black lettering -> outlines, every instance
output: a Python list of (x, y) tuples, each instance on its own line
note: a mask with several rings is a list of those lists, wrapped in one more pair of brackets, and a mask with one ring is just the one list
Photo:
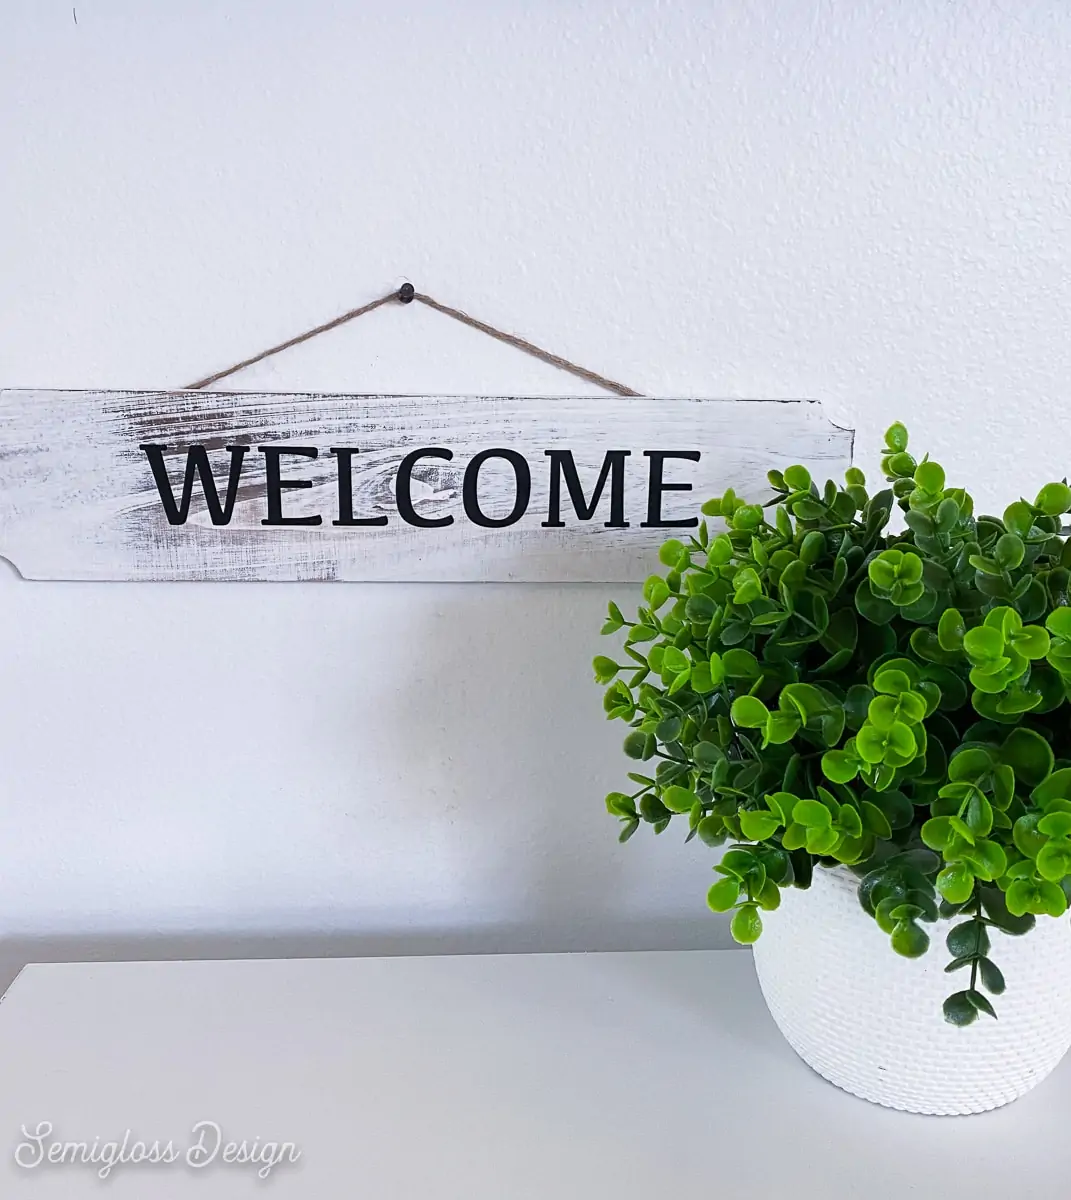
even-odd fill
[(421, 458), (434, 458), (450, 461), (453, 457), (452, 451), (439, 447), (420, 448), (405, 456), (399, 466), (396, 481), (396, 501), (399, 514), (406, 523), (419, 528), (437, 528), (447, 526), (453, 523), (453, 516), (449, 515), (439, 518), (426, 518), (417, 513), (413, 505), (411, 493), (412, 474), (414, 466)]
[(647, 520), (641, 523), (641, 527), (694, 527), (698, 525), (698, 517), (673, 520), (663, 520), (661, 512), (662, 494), (668, 491), (691, 491), (693, 486), (689, 483), (667, 483), (663, 481), (663, 464), (666, 459), (680, 459), (696, 462), (700, 461), (700, 451), (678, 451), (650, 450), (643, 453), (651, 459), (650, 467)]
[(580, 521), (592, 520), (607, 480), (611, 477), (610, 498), (610, 518), (604, 525), (610, 528), (629, 528), (624, 518), (624, 459), (632, 453), (628, 450), (607, 451), (589, 504), (585, 499), (572, 452), (560, 450), (545, 450), (545, 455), (551, 458), (549, 492), (548, 519), (541, 524), (546, 528), (565, 527), (560, 515), (561, 478), (564, 474), (571, 501)]
[(195, 475), (199, 475), (207, 509), (214, 525), (227, 525), (231, 519), (236, 498), (244, 457), (250, 447), (237, 445), (224, 447), (231, 455), (226, 496), (221, 507), (213, 474), (204, 445), (192, 445), (188, 450), (181, 500), (177, 506), (163, 457), (168, 446), (157, 444), (143, 444), (138, 447), (146, 453), (168, 521), (172, 525), (184, 525), (187, 519), (191, 501)]
[(384, 526), (389, 522), (386, 515), (368, 518), (354, 518), (352, 510), (352, 455), (359, 452), (359, 448), (333, 447), (328, 452), (338, 457), (338, 493), (339, 517), (331, 523), (335, 526)]
[[(467, 516), (474, 524), (489, 528), (503, 528), (518, 522), (526, 511), (530, 500), (531, 490), (531, 475), (527, 461), (520, 453), (507, 449), (496, 448), (483, 451), (474, 456), (465, 471), (463, 482), (463, 504)], [(509, 515), (503, 518), (488, 518), (480, 508), (478, 498), (478, 477), (483, 464), (491, 458), (500, 458), (510, 463), (515, 473), (516, 489), (514, 505)]]
[(315, 459), (319, 453), (314, 447), (259, 446), (258, 451), (264, 456), (266, 476), (266, 496), (268, 517), (260, 523), (265, 526), (319, 526), (323, 518), (318, 514), (305, 517), (283, 517), (282, 512), (282, 489), (299, 489), (312, 488), (312, 480), (285, 480), (281, 478), (280, 463), (281, 455), (286, 454)]

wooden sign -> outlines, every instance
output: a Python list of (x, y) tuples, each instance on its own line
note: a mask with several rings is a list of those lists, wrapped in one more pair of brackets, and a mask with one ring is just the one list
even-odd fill
[(841, 475), (851, 461), (852, 433), (829, 424), (815, 402), (607, 398), (421, 397), (201, 392), (113, 392), (23, 390), (0, 392), (0, 551), (26, 578), (96, 580), (370, 580), (639, 581), (655, 570), (660, 542), (697, 526), (701, 502), (731, 486), (748, 499), (768, 497), (767, 469), (802, 461), (819, 478)]

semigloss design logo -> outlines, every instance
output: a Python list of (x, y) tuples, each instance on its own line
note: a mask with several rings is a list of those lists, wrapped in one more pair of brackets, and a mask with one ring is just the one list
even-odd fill
[(279, 1141), (259, 1138), (232, 1140), (225, 1137), (222, 1127), (213, 1120), (196, 1121), (186, 1137), (148, 1140), (137, 1137), (129, 1128), (118, 1138), (95, 1137), (87, 1140), (66, 1140), (54, 1135), (54, 1125), (48, 1121), (39, 1122), (35, 1127), (21, 1126), (22, 1137), (14, 1151), (15, 1164), (26, 1170), (63, 1166), (96, 1168), (96, 1175), (106, 1180), (117, 1169), (129, 1166), (145, 1167), (176, 1166), (197, 1170), (215, 1165), (244, 1167), (255, 1170), (258, 1178), (267, 1179), (276, 1167), (298, 1163), (303, 1153), (293, 1141)]

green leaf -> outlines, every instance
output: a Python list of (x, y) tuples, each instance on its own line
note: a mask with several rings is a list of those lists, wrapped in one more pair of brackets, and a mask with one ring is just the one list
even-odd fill
[(703, 769), (712, 769), (725, 759), (725, 752), (716, 743), (708, 741), (699, 741), (692, 748), (692, 757), (697, 766)]
[(783, 709), (797, 712), (805, 723), (828, 712), (830, 707), (829, 698), (814, 685), (802, 683), (792, 683), (782, 689), (779, 705)]
[(664, 676), (674, 677), (690, 668), (690, 660), (680, 649), (671, 645), (665, 648), (662, 663), (661, 671)]
[(798, 801), (795, 805), (792, 813), (793, 821), (807, 828), (822, 830), (830, 829), (832, 816), (828, 808), (818, 800), (806, 798)]
[(913, 803), (899, 790), (891, 789), (880, 792), (872, 790), (865, 792), (864, 802), (872, 803), (882, 811), (894, 831), (907, 828), (914, 821), (915, 811)]
[(657, 796), (652, 793), (648, 793), (640, 798), (638, 808), (641, 817), (646, 821), (654, 825), (669, 819), (671, 815), (669, 811)]
[(716, 651), (711, 654), (709, 662), (709, 673), (712, 684), (716, 687), (720, 686), (725, 677), (725, 669), (724, 662), (721, 656)]
[(924, 461), (917, 466), (914, 475), (914, 479), (925, 491), (935, 494), (942, 492), (945, 486), (945, 471), (938, 463), (930, 461)]
[(774, 911), (780, 907), (781, 899), (780, 889), (775, 881), (768, 877), (762, 887), (756, 892), (755, 897), (762, 909), (766, 911)]
[(670, 812), (679, 814), (689, 812), (699, 799), (695, 792), (678, 785), (672, 785), (664, 789), (661, 799), (664, 805)]
[(996, 1019), (996, 1014), (991, 1003), (982, 993), (975, 989), (968, 989), (965, 994), (969, 1002), (976, 1009)]
[(968, 747), (956, 751), (949, 761), (948, 776), (951, 781), (963, 781), (978, 782), (988, 775), (994, 768), (994, 760), (988, 751), (979, 747)]
[(812, 530), (806, 534), (799, 548), (799, 556), (802, 561), (809, 565), (817, 563), (826, 549), (826, 543), (825, 536), (819, 530)]
[(1040, 491), (1035, 502), (1035, 507), (1039, 509), (1045, 514), (1051, 516), (1058, 516), (1071, 510), (1071, 488), (1064, 482), (1046, 484)]
[(633, 818), (626, 821), (621, 830), (618, 837), (618, 841), (623, 844), (629, 840), (639, 827), (641, 821), (637, 818)]
[(1038, 874), (1045, 880), (1057, 883), (1071, 874), (1071, 842), (1064, 838), (1056, 838), (1047, 842), (1040, 850), (1035, 861)]
[(964, 636), (963, 645), (964, 649), (972, 660), (978, 662), (988, 662), (1001, 657), (1004, 651), (1004, 637), (999, 630), (986, 626), (978, 626), (967, 631)]
[(781, 824), (780, 820), (772, 813), (759, 810), (746, 810), (739, 813), (740, 827), (743, 835), (747, 840), (755, 842), (763, 842), (774, 834)]
[(632, 817), (636, 816), (635, 801), (626, 794), (618, 792), (611, 792), (606, 797), (605, 801), (607, 810), (610, 815), (622, 817)]
[(860, 684), (853, 684), (848, 690), (843, 703), (847, 723), (850, 728), (857, 729), (861, 727), (868, 715), (869, 704), (875, 694), (868, 686)]
[(1029, 505), (1022, 501), (1017, 501), (1006, 508), (1003, 517), (1005, 526), (1008, 532), (1012, 533), (1024, 538), (1028, 536), (1033, 523), (1033, 512)]
[(1001, 761), (1012, 767), (1018, 780), (1030, 787), (1037, 787), (1049, 776), (1054, 764), (1053, 752), (1048, 742), (1037, 731), (1021, 726), (1013, 730), (1004, 741), (1000, 750)]
[(769, 711), (764, 703), (756, 697), (748, 695), (736, 697), (731, 707), (732, 720), (737, 726), (745, 728), (765, 728), (770, 715)]
[(625, 623), (623, 614), (618, 605), (611, 600), (608, 604), (608, 616), (607, 625), (611, 625), (616, 629), (621, 628)]
[(826, 778), (835, 783), (846, 784), (855, 778), (858, 773), (858, 760), (852, 755), (843, 750), (829, 750), (823, 756), (821, 762), (822, 771)]
[(936, 886), (941, 895), (952, 904), (963, 904), (970, 898), (974, 888), (974, 877), (968, 866), (963, 862), (948, 865), (937, 876)]
[(938, 623), (937, 635), (940, 646), (944, 651), (951, 653), (957, 652), (962, 649), (966, 628), (963, 616), (957, 608), (948, 608), (942, 615)]
[(988, 839), (983, 839), (964, 856), (973, 868), (976, 875), (988, 881), (1001, 878), (1007, 870), (1007, 854), (998, 842)]
[(1050, 774), (1035, 786), (1031, 794), (1031, 798), (1035, 804), (1043, 808), (1047, 807), (1055, 800), (1071, 800), (1071, 767), (1061, 767)]
[(939, 816), (927, 820), (921, 827), (920, 836), (925, 845), (938, 852), (944, 852), (950, 844), (954, 833), (949, 816)]
[(1028, 813), (1017, 819), (1013, 827), (1013, 841), (1020, 853), (1030, 859), (1035, 859), (1041, 850), (1048, 843), (1048, 838), (1037, 830), (1041, 817), (1040, 813)]
[(1071, 835), (1071, 812), (1063, 811), (1055, 811), (1041, 818), (1037, 826), (1038, 832), (1050, 838), (1065, 838)]
[(762, 931), (762, 921), (755, 904), (748, 903), (741, 906), (734, 915), (731, 924), (731, 933), (734, 940), (741, 944), (750, 945), (757, 941)]
[(733, 543), (727, 534), (723, 533), (714, 538), (708, 550), (707, 559), (708, 566), (715, 569), (729, 563), (733, 556)]
[(623, 745), (625, 754), (630, 758), (640, 760), (651, 757), (654, 751), (653, 739), (650, 735), (638, 730), (630, 732), (625, 738)]
[(694, 663), (690, 668), (688, 679), (689, 685), (698, 695), (705, 695), (715, 690), (716, 685), (712, 678), (709, 663), (705, 662)]
[(742, 504), (734, 510), (730, 522), (733, 529), (743, 531), (753, 531), (761, 525), (763, 516), (761, 507), (757, 505)]
[(664, 743), (671, 743), (676, 741), (682, 732), (683, 723), (680, 717), (676, 715), (672, 715), (665, 718), (657, 724), (655, 731), (657, 738)]
[(651, 575), (646, 581), (643, 588), (643, 596), (653, 611), (661, 607), (669, 599), (670, 590), (664, 579), (657, 575)]
[(937, 507), (935, 518), (935, 524), (938, 533), (946, 535), (952, 532), (960, 518), (960, 512), (959, 505), (951, 498), (945, 498)]
[(747, 605), (751, 603), (763, 594), (761, 579), (752, 567), (743, 567), (738, 569), (733, 579), (734, 587), (734, 603), (741, 606)]
[(994, 995), (999, 995), (1004, 993), (1006, 986), (1003, 974), (992, 960), (984, 956), (978, 960), (979, 974), (982, 982), (988, 991)]
[(1009, 912), (1004, 893), (997, 888), (981, 887), (979, 891), (983, 909), (991, 921), (1004, 932), (1012, 936), (1020, 936), (1030, 931), (1035, 926), (1035, 918), (1031, 913), (1017, 916)]
[(896, 923), (891, 936), (891, 943), (894, 951), (904, 957), (915, 958), (925, 953), (929, 946), (929, 936), (919, 925), (912, 921), (901, 920)]
[(799, 797), (786, 791), (779, 791), (765, 795), (765, 801), (770, 811), (777, 817), (780, 824), (787, 824), (791, 822), (791, 812)]
[(869, 580), (865, 579), (858, 585), (854, 599), (855, 606), (860, 615), (871, 624), (880, 625), (885, 625), (892, 620), (897, 611), (895, 606), (887, 600), (876, 596), (871, 587)]
[(1071, 607), (1062, 606), (1053, 610), (1046, 619), (1046, 626), (1052, 634), (1062, 638), (1071, 639)]
[(802, 850), (806, 844), (808, 833), (808, 827), (793, 821), (788, 826), (782, 836), (782, 846), (787, 851)]
[(881, 763), (886, 753), (886, 738), (884, 734), (871, 725), (864, 725), (855, 738), (857, 754), (867, 763), (872, 764)]
[(811, 473), (804, 467), (800, 465), (794, 465), (787, 468), (783, 473), (784, 482), (794, 491), (805, 491), (811, 487)]
[(877, 805), (864, 799), (860, 806), (863, 826), (869, 832), (882, 839), (887, 839), (891, 837), (892, 831), (891, 825), (887, 816)]
[(629, 644), (650, 641), (656, 639), (659, 635), (659, 631), (655, 628), (651, 626), (643, 624), (638, 624), (631, 627), (625, 641)]
[(952, 973), (967, 966), (972, 966), (977, 961), (975, 957), (968, 955), (951, 960), (944, 968), (944, 973)]
[(1036, 660), (1044, 658), (1050, 649), (1050, 640), (1048, 632), (1040, 626), (1034, 625), (1025, 625), (1019, 632), (1013, 635), (1010, 640), (1016, 651), (1030, 660)]
[(954, 957), (969, 955), (987, 955), (990, 947), (989, 939), (985, 926), (979, 921), (969, 920), (955, 926), (947, 933), (946, 944), (949, 953)]
[(950, 995), (943, 1003), (943, 1013), (946, 1021), (958, 1027), (967, 1027), (977, 1019), (978, 1008), (971, 1002), (967, 991), (961, 991)]
[(860, 814), (851, 804), (841, 805), (836, 823), (841, 833), (847, 838), (853, 840), (860, 838), (863, 832), (863, 826)]
[(993, 556), (999, 567), (1003, 570), (1015, 570), (1022, 564), (1025, 554), (1025, 545), (1023, 541), (1018, 535), (1011, 533), (1006, 533), (999, 538), (994, 548)]
[(833, 828), (819, 828), (813, 827), (807, 827), (805, 846), (809, 853), (819, 856), (831, 854), (842, 836)]
[(605, 656), (596, 656), (593, 661), (593, 666), (596, 683), (604, 684), (610, 682), (617, 674), (621, 668), (615, 661)]
[(719, 814), (708, 814), (699, 821), (696, 831), (701, 841), (708, 846), (716, 847), (723, 844), (727, 835), (724, 820)]
[(897, 696), (904, 692), (911, 691), (912, 681), (908, 674), (902, 670), (888, 667), (877, 671), (874, 676), (873, 685), (876, 691), (888, 695)]
[[(890, 728), (887, 735), (889, 748), (885, 757), (885, 762), (891, 762), (890, 752), (894, 752), (906, 762), (910, 762), (914, 756), (918, 747), (910, 726), (898, 720)], [(904, 765), (899, 762), (892, 765)]]
[(1062, 888), (1055, 882), (1044, 880), (1037, 884), (1038, 898), (1038, 905), (1033, 911), (1051, 916), (1055, 918), (1061, 917), (1067, 910), (1068, 903), (1066, 895)]
[(685, 545), (677, 539), (671, 538), (662, 544), (659, 550), (659, 559), (666, 566), (676, 568), (680, 565), (682, 559), (687, 552)]
[(988, 800), (983, 793), (975, 789), (967, 803), (964, 815), (964, 820), (971, 833), (977, 838), (984, 838), (991, 832), (993, 824), (993, 810)]
[(739, 897), (741, 888), (739, 880), (731, 877), (726, 877), (713, 884), (707, 894), (707, 904), (712, 911), (720, 913), (728, 911), (734, 907)]
[(966, 841), (969, 846), (974, 846), (976, 838), (973, 831), (967, 823), (957, 815), (952, 815), (947, 818), (953, 831)]
[(1009, 913), (1016, 917), (1021, 917), (1029, 911), (1038, 902), (1039, 894), (1035, 885), (1030, 881), (1021, 878), (1013, 881), (1008, 888), (1006, 895), (1006, 902)]
[(799, 716), (795, 713), (777, 711), (770, 714), (766, 725), (764, 745), (771, 744), (783, 744), (789, 742), (799, 730), (801, 725)]
[(717, 607), (710, 597), (701, 593), (689, 596), (685, 608), (685, 615), (688, 621), (700, 624), (708, 623), (716, 613)]
[(740, 648), (733, 648), (725, 651), (722, 657), (722, 663), (726, 677), (733, 678), (758, 678), (762, 672), (757, 659), (750, 651)]

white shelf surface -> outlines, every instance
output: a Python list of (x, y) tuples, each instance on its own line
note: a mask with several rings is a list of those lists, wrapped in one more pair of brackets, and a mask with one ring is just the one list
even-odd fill
[[(299, 1197), (314, 1200), (650, 1200), (894, 1198), (962, 1196), (977, 1200), (1047, 1200), (1066, 1193), (1070, 1162), (1071, 1068), (1067, 1063), (1031, 1094), (1004, 1110), (971, 1118), (922, 1118), (881, 1109), (837, 1091), (810, 1071), (783, 1042), (766, 1011), (747, 951), (33, 965), (24, 970), (0, 1005), (0, 1194), (7, 1198), (154, 1197)], [(297, 1163), (280, 1163), (265, 1182), (249, 1164), (118, 1165), (104, 1184), (89, 1165), (17, 1166), (14, 1156), (23, 1125), (32, 1128), (51, 1121), (55, 1141), (74, 1141), (169, 1140), (184, 1155), (195, 1121), (215, 1121), (225, 1141), (290, 1141), (302, 1151)]]

